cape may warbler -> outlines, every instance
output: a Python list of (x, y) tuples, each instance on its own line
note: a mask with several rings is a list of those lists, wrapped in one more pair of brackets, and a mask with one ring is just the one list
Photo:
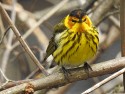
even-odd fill
[(96, 53), (99, 42), (98, 33), (96, 29), (93, 25), (90, 19), (83, 10), (79, 9), (77, 9), (70, 12), (60, 23), (55, 26), (54, 31), (53, 37), (51, 39), (49, 43), (48, 47), (46, 51), (46, 55), (44, 59), (44, 61), (52, 54), (54, 58), (54, 60), (58, 65), (62, 66), (62, 69), (64, 69), (65, 72), (67, 70), (65, 69), (68, 65), (68, 67), (77, 67), (82, 64), (88, 68), (92, 68), (85, 62), (88, 60), (92, 58)]

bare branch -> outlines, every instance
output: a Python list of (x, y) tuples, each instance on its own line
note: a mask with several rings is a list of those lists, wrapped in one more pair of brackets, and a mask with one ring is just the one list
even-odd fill
[(2, 75), (6, 81), (10, 81), (6, 76), (1, 69), (0, 67), (0, 71)]
[[(50, 75), (46, 77), (32, 81), (28, 82), (34, 86), (34, 88), (32, 88), (36, 91), (38, 90), (52, 88), (61, 86), (65, 85), (69, 83), (75, 82), (75, 81), (88, 79), (88, 74), (83, 70), (83, 66), (82, 68), (71, 69), (69, 70), (71, 74), (71, 75), (68, 76), (69, 80), (66, 80), (63, 73), (57, 72)], [(125, 63), (125, 59), (123, 56), (122, 58), (118, 58), (113, 60), (111, 60), (104, 62), (96, 64), (93, 65), (92, 68), (94, 70), (89, 72), (89, 77), (92, 78), (90, 77), (95, 77), (107, 74), (112, 73), (119, 70), (120, 69), (124, 68), (125, 64), (124, 61)], [(24, 91), (26, 86), (27, 86), (27, 83), (26, 83), (19, 85), (2, 91), (1, 90), (0, 94), (7, 94), (9, 91), (9, 94), (12, 94), (19, 93)]]
[(10, 25), (5, 31), (1, 38), (0, 43), (1, 44), (2, 43), (4, 38), (11, 27)]
[(39, 68), (36, 69), (28, 75), (25, 79), (27, 79), (31, 78), (36, 74), (39, 72)]
[(0, 86), (0, 91), (4, 90), (11, 87), (25, 83), (29, 83), (28, 82), (33, 80), (31, 79), (27, 79), (29, 80), (23, 80), (13, 81), (9, 81), (9, 82), (5, 84)]
[(120, 26), (120, 21), (117, 19), (112, 15), (112, 16), (109, 17), (109, 18), (119, 30)]

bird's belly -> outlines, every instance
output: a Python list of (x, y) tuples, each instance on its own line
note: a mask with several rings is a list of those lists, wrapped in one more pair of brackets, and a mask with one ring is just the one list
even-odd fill
[(94, 52), (92, 47), (94, 47), (92, 42), (91, 40), (88, 42), (85, 36), (86, 35), (82, 35), (80, 42), (76, 41), (75, 43), (75, 41), (71, 41), (71, 39), (68, 43), (67, 40), (68, 39), (65, 39), (59, 42), (61, 43), (59, 44), (63, 44), (64, 45), (60, 45), (54, 53), (53, 55), (54, 57), (55, 62), (59, 65), (65, 66), (76, 67), (82, 64), (86, 61), (93, 57), (96, 52), (96, 51)]
[(67, 57), (69, 58), (65, 58), (62, 63), (63, 66), (68, 66), (75, 67), (80, 65), (84, 63), (86, 63), (84, 62), (90, 59), (94, 56), (95, 53), (93, 53), (90, 47), (88, 46), (90, 45), (87, 45), (83, 47), (82, 46), (80, 47), (79, 48), (74, 54), (70, 53), (67, 54)]

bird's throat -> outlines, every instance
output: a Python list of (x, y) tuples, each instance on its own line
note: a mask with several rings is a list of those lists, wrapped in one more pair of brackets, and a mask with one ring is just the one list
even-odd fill
[(85, 32), (91, 28), (86, 24), (84, 23), (77, 23), (73, 26), (72, 26), (71, 30), (75, 32)]

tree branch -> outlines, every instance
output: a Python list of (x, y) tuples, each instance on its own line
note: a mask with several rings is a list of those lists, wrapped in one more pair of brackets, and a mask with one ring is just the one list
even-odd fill
[[(88, 74), (82, 69), (84, 68), (74, 68), (76, 69), (71, 69), (69, 70), (71, 74), (71, 75), (68, 76), (69, 80), (66, 80), (63, 74), (64, 73), (57, 72), (50, 75), (46, 77), (32, 81), (31, 81), (28, 83), (21, 84), (17, 86), (1, 91), (0, 94), (7, 94), (9, 91), (9, 94), (15, 94), (20, 93), (25, 91), (25, 88), (29, 83), (33, 85), (35, 87), (33, 88), (34, 90), (35, 91), (43, 89), (53, 88), (65, 85), (69, 83), (70, 83), (80, 80), (84, 80), (88, 79)], [(123, 68), (124, 68), (125, 64), (124, 61), (125, 63), (125, 59), (123, 56), (122, 58), (118, 58), (113, 60), (111, 60), (104, 62), (96, 64), (95, 63), (92, 67), (93, 71), (90, 71), (89, 74), (89, 78), (95, 77), (103, 75), (112, 73), (117, 71)]]

